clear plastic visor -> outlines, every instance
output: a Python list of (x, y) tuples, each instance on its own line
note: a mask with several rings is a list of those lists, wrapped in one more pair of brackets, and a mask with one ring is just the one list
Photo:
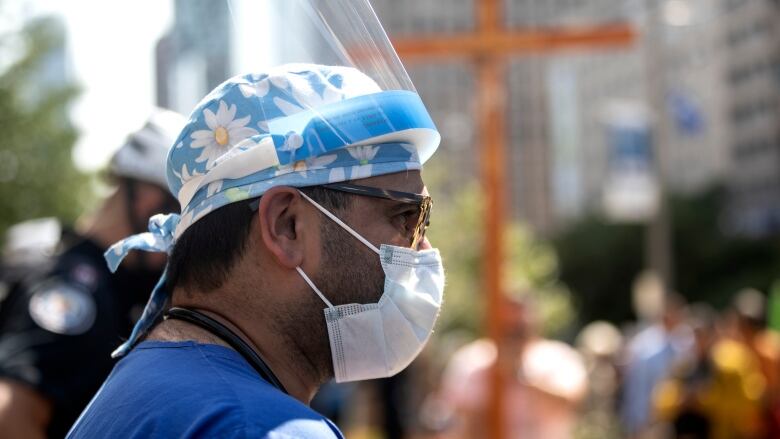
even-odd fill
[(368, 0), (227, 0), (236, 36), (245, 40), (237, 42), (236, 64), (242, 71), (261, 71), (270, 67), (288, 63), (306, 63), (352, 67), (367, 75), (384, 91), (399, 90), (416, 91), (406, 71)]

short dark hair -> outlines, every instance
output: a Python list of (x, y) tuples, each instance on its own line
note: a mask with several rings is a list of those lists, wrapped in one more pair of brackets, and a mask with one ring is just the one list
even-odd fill
[[(188, 290), (193, 289), (204, 292), (210, 291), (218, 288), (225, 282), (233, 267), (245, 251), (254, 214), (248, 204), (257, 199), (250, 199), (226, 205), (208, 214), (190, 226), (178, 239), (168, 260), (168, 269), (166, 288), (172, 292), (174, 287), (178, 286)], [(321, 186), (312, 186), (299, 189), (327, 209), (334, 211), (342, 211), (348, 207), (350, 198), (349, 194), (327, 189)]]

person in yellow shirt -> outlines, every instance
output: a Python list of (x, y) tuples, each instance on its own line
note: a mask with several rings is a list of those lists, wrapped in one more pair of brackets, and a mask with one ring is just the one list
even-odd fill
[(761, 371), (759, 359), (746, 344), (732, 336), (717, 339), (715, 317), (712, 311), (700, 305), (691, 311), (690, 323), (694, 331), (696, 344), (692, 354), (676, 364), (670, 376), (659, 384), (654, 391), (654, 405), (657, 417), (669, 423), (675, 437), (682, 438), (744, 439), (765, 437), (766, 431), (763, 416), (764, 398), (766, 391), (766, 381)]

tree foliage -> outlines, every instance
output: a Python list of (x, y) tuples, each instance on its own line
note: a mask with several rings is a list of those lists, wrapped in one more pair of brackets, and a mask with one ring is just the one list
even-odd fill
[[(730, 234), (722, 228), (721, 219), (727, 197), (722, 189), (715, 188), (695, 196), (672, 196), (669, 200), (672, 218), (672, 245), (674, 261), (674, 289), (690, 301), (703, 301), (721, 308), (729, 304), (733, 294), (742, 288), (753, 287), (766, 292), (780, 271), (780, 250), (777, 237), (758, 239)], [(643, 267), (643, 227), (636, 225), (614, 225), (595, 214), (578, 222), (555, 239), (555, 246), (560, 258), (562, 279), (572, 290), (581, 324), (600, 318), (620, 323), (634, 318), (631, 307), (631, 291), (632, 283)]]
[(0, 213), (0, 232), (4, 232), (7, 227), (22, 220), (44, 216), (55, 216), (67, 221), (73, 220), (90, 199), (88, 178), (74, 167), (71, 152), (78, 134), (67, 117), (68, 106), (78, 90), (66, 81), (56, 77), (56, 56), (62, 57), (64, 30), (55, 19), (43, 18), (31, 22), (17, 31), (0, 34), (0, 58), (4, 61), (0, 75)]
[[(439, 197), (436, 189), (440, 186), (441, 178), (435, 165), (426, 167), (426, 179), (436, 199), (429, 236), (432, 244), (440, 249), (444, 262), (447, 279), (443, 312), (437, 327), (441, 332), (462, 331), (473, 336), (481, 333), (484, 326), (484, 309), (487, 296), (482, 283), (484, 232), (484, 196), (475, 181), (460, 182), (450, 194)], [(567, 288), (558, 280), (558, 261), (552, 246), (537, 238), (519, 223), (511, 223), (508, 228), (505, 241), (506, 261), (504, 283), (508, 294), (533, 294), (541, 314), (544, 333), (555, 335), (566, 329), (574, 316)]]

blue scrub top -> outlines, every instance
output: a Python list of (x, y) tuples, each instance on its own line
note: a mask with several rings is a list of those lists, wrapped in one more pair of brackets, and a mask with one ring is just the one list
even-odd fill
[(99, 391), (68, 434), (68, 438), (91, 438), (102, 437), (125, 438), (174, 437), (186, 438), (203, 437), (236, 438), (344, 438), (333, 423), (307, 406), (264, 381), (258, 374), (236, 351), (217, 345), (196, 343), (192, 341), (178, 342), (147, 341), (140, 344), (118, 363)]

